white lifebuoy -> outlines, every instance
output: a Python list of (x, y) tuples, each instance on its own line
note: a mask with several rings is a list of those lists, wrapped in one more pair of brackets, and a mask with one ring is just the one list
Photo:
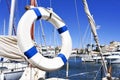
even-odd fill
[[(31, 8), (31, 9), (25, 12), (25, 13), (20, 20), (18, 24), (17, 35), (18, 41), (18, 45), (21, 50), (28, 59), (29, 62), (34, 65), (38, 68), (46, 71), (51, 71), (61, 68), (67, 61), (68, 60), (72, 50), (72, 42), (71, 37), (67, 28), (65, 24), (61, 19), (59, 16), (58, 16), (52, 11), (48, 9), (41, 7), (34, 7), (36, 8)], [(61, 49), (60, 53), (58, 53), (58, 56), (54, 58), (50, 59), (51, 58), (47, 58), (41, 55), (37, 50), (37, 49), (33, 43), (33, 40), (31, 39), (30, 30), (31, 32), (31, 27), (32, 23), (36, 20), (37, 20), (40, 19), (46, 20), (53, 24), (58, 31), (61, 37), (62, 42)]]

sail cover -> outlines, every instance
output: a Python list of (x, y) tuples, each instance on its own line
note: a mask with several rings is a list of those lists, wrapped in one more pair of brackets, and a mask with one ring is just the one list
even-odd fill
[(20, 50), (17, 44), (17, 40), (16, 36), (0, 36), (0, 55), (1, 57), (5, 57), (12, 60), (21, 61), (25, 61), (25, 56), (24, 55)]
[(98, 38), (96, 30), (96, 25), (94, 20), (93, 17), (92, 17), (87, 4), (86, 0), (83, 0), (84, 8), (86, 14), (88, 18), (88, 20), (90, 24), (91, 29), (94, 37), (94, 39), (97, 45), (99, 45)]

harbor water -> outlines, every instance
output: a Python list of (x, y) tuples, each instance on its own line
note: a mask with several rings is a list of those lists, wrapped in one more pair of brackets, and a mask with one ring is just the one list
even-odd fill
[[(64, 78), (64, 79), (66, 78), (70, 80), (102, 80), (102, 78), (104, 75), (104, 71), (103, 71), (101, 63), (89, 62), (83, 62), (82, 63), (81, 58), (77, 57), (73, 57), (71, 58), (70, 58), (68, 62), (69, 62), (68, 75), (67, 77), (66, 72), (67, 72), (66, 69), (66, 65), (64, 66), (60, 69), (56, 71), (49, 72), (48, 71), (46, 75), (48, 79), (49, 78), (53, 77), (60, 78)], [(120, 78), (120, 64), (111, 64), (112, 68), (112, 75), (113, 77), (117, 77)]]

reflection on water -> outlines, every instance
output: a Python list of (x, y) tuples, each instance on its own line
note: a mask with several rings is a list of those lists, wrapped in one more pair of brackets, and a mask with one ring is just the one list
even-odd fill
[[(93, 80), (96, 78), (94, 77), (98, 78), (95, 80), (101, 80), (101, 77), (105, 75), (104, 74), (102, 70), (100, 70), (101, 66), (101, 64), (99, 64), (92, 62), (81, 62), (81, 58), (70, 58), (69, 61), (69, 70), (68, 75), (69, 73), (68, 78), (70, 80)], [(64, 66), (60, 69), (56, 71), (48, 72), (47, 72), (46, 76), (47, 74), (47, 78), (53, 77), (66, 78), (66, 65)], [(112, 76), (116, 77), (120, 77), (120, 64), (112, 64)], [(96, 74), (96, 73), (98, 73), (97, 77)]]

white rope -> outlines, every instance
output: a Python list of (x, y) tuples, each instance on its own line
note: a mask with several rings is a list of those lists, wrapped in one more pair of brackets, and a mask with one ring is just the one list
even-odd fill
[[(40, 24), (41, 32), (42, 30), (42, 35), (44, 42), (45, 46), (48, 46), (46, 44), (46, 40), (44, 30), (42, 23), (42, 22), (43, 21), (39, 20)], [(36, 2), (36, 6), (38, 6), (37, 0)]]

